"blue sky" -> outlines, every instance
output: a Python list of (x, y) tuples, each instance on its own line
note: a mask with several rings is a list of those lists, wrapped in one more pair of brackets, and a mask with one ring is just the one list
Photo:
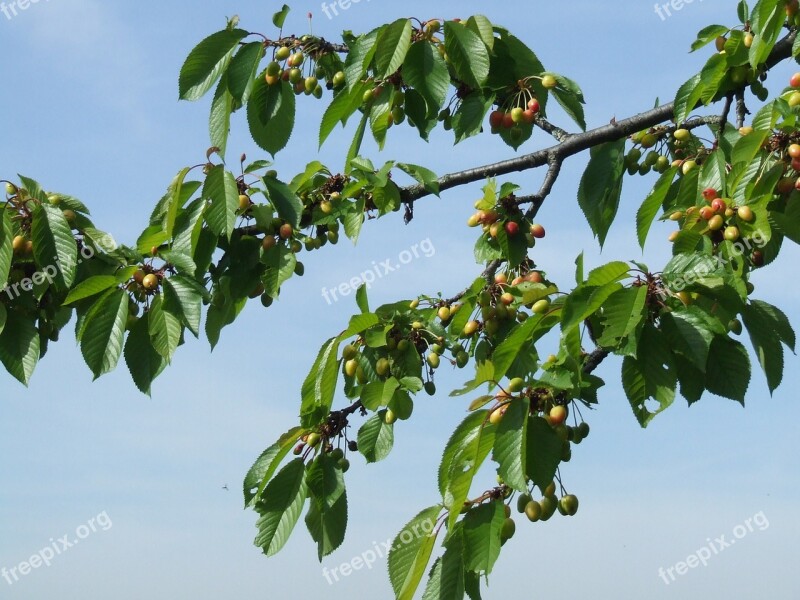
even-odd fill
[[(357, 248), (345, 243), (307, 258), (307, 276), (290, 284), (272, 309), (249, 306), (211, 354), (206, 341), (189, 339), (148, 399), (136, 391), (124, 367), (94, 383), (70, 335), (51, 348), (28, 390), (0, 375), (0, 567), (10, 568), (103, 513), (113, 522), (10, 586), (0, 578), (1, 598), (218, 598), (291, 589), (295, 598), (392, 597), (383, 564), (328, 585), (302, 523), (281, 555), (267, 560), (253, 544), (255, 516), (241, 509), (240, 481), (253, 459), (296, 421), (300, 385), (321, 342), (341, 328), (355, 308), (351, 299), (328, 305), (321, 292), (429, 238), (436, 255), (413, 261), (371, 288), (372, 304), (428, 293), (457, 291), (479, 271), (472, 258), (473, 232), (463, 227), (480, 185), (420, 201), (415, 221), (404, 227), (399, 216), (369, 224)], [(577, 517), (518, 527), (492, 577), (486, 599), (523, 591), (528, 596), (682, 599), (761, 596), (787, 600), (800, 596), (794, 561), (798, 534), (796, 445), (798, 358), (788, 353), (784, 385), (770, 398), (763, 376), (755, 372), (746, 407), (712, 396), (690, 409), (680, 400), (643, 432), (636, 423), (619, 384), (619, 362), (608, 360), (599, 373), (608, 380), (599, 409), (587, 417), (593, 431), (563, 471), (567, 487), (582, 499)], [(47, 188), (72, 193), (90, 205), (96, 224), (128, 243), (144, 228), (149, 211), (180, 167), (201, 161), (207, 146), (207, 102), (177, 102), (177, 73), (186, 54), (200, 39), (224, 26), (226, 16), (239, 13), (243, 28), (273, 34), (270, 18), (280, 3), (241, 0), (120, 3), (95, 0), (41, 0), (9, 19), (0, 14), (2, 73), (0, 165), (2, 178), (20, 173), (39, 179)], [(295, 3), (286, 30), (306, 32), (305, 12), (314, 11), (314, 32), (333, 39), (344, 29), (362, 31), (398, 17), (442, 18), (481, 13), (513, 30), (534, 49), (548, 68), (574, 78), (584, 87), (590, 127), (630, 115), (671, 97), (679, 85), (698, 69), (706, 55), (686, 53), (696, 31), (711, 22), (734, 23), (735, 1), (690, 2), (663, 21), (646, 1), (546, 3), (510, 0), (503, 3), (362, 0), (329, 20), (315, 2)], [(436, 466), (449, 432), (464, 416), (466, 401), (441, 395), (418, 402), (416, 418), (397, 427), (395, 452), (384, 463), (368, 467), (357, 459), (347, 477), (351, 516), (347, 542), (322, 565), (332, 569), (394, 535), (413, 514), (437, 501)], [(585, 156), (570, 160), (540, 215), (550, 234), (532, 256), (554, 281), (571, 282), (575, 255), (585, 249), (588, 261), (640, 259), (632, 216), (654, 179), (628, 179), (621, 213), (601, 257), (574, 199)], [(440, 174), (513, 156), (513, 152), (488, 135), (454, 146), (446, 133), (425, 145), (407, 127), (392, 132), (382, 157), (369, 145), (370, 157), (423, 163)], [(789, 246), (776, 267), (756, 276), (757, 296), (784, 308), (794, 323), (800, 322), (800, 293), (792, 275), (800, 253)], [(316, 157), (316, 134), (323, 103), (305, 100), (293, 144), (278, 156), (277, 169), (287, 179)], [(734, 529), (759, 513), (769, 522), (667, 586), (657, 574)], [(258, 157), (241, 116), (235, 120), (230, 154)], [(318, 158), (339, 170), (350, 132), (332, 136)], [(668, 227), (654, 231), (644, 260), (655, 267), (666, 261)], [(512, 179), (528, 191), (537, 189), (541, 173), (526, 173)], [(793, 70), (787, 63), (774, 71), (772, 88), (782, 87)], [(439, 389), (462, 383), (463, 372), (440, 377)], [(522, 151), (551, 143), (541, 132)]]

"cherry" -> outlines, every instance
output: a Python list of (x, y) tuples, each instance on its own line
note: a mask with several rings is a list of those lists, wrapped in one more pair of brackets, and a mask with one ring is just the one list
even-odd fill
[(790, 77), (789, 84), (792, 88), (800, 88), (800, 72), (796, 72)]
[(574, 516), (577, 512), (579, 504), (577, 497), (571, 494), (565, 496), (559, 501), (559, 505), (564, 511), (568, 516)]
[(296, 52), (288, 57), (288, 62), (289, 66), (294, 67), (300, 67), (303, 63), (305, 58), (303, 52)]
[(673, 133), (673, 139), (680, 141), (684, 141), (688, 140), (690, 136), (690, 132), (686, 129), (682, 128), (677, 128)]
[(505, 542), (506, 540), (510, 539), (514, 536), (516, 529), (516, 525), (512, 518), (506, 518), (502, 525), (500, 533), (501, 543)]
[(536, 116), (536, 112), (530, 109), (526, 109), (523, 113), (523, 121), (528, 124), (533, 124), (535, 120)]
[(534, 238), (541, 239), (545, 237), (546, 233), (545, 229), (542, 225), (538, 224), (532, 224), (530, 228), (530, 232)]
[(730, 226), (724, 229), (724, 239), (731, 242), (734, 242), (738, 240), (740, 236), (740, 232), (737, 226)]
[(440, 365), (440, 356), (437, 354), (432, 352), (428, 354), (426, 361), (427, 360), (428, 365), (433, 369), (437, 369)]
[(717, 213), (724, 213), (727, 208), (727, 204), (724, 199), (719, 198), (715, 198), (711, 203), (711, 208)]
[(279, 229), (279, 234), (282, 239), (286, 240), (292, 237), (293, 233), (293, 229), (291, 225), (285, 222)]
[(469, 337), (475, 334), (480, 328), (480, 324), (476, 321), (472, 320), (467, 323), (464, 327), (463, 332), (464, 336)]
[(503, 120), (502, 124), (503, 128), (507, 129), (511, 129), (514, 125), (515, 123), (510, 112), (508, 112), (503, 114)]
[(444, 306), (438, 309), (437, 315), (441, 321), (448, 321), (451, 316), (451, 312), (450, 307)]
[(754, 250), (751, 257), (752, 262), (754, 266), (759, 267), (764, 266), (765, 260), (763, 252), (759, 250)]
[(538, 502), (533, 500), (529, 500), (525, 505), (523, 510), (525, 514), (529, 521), (534, 522), (538, 521), (542, 516), (543, 512), (542, 505)]
[(737, 209), (737, 216), (743, 221), (747, 222), (751, 222), (756, 218), (752, 210), (749, 206), (742, 206)]
[(585, 422), (581, 422), (578, 426), (576, 430), (579, 435), (583, 438), (587, 438), (590, 432), (590, 428), (589, 424)]
[(715, 214), (715, 212), (713, 208), (709, 206), (705, 206), (700, 209), (699, 214), (702, 219), (707, 221), (711, 219)]
[(552, 407), (548, 413), (551, 421), (551, 425), (557, 426), (563, 424), (566, 420), (568, 413), (567, 407), (563, 405), (557, 405)]
[(344, 369), (345, 374), (349, 377), (353, 377), (356, 375), (358, 367), (358, 362), (354, 359), (350, 359), (345, 362)]
[(542, 514), (539, 520), (546, 521), (556, 512), (558, 504), (558, 499), (554, 496), (555, 488), (554, 486), (553, 490), (553, 494), (545, 495), (540, 502), (542, 510)]
[(19, 235), (14, 237), (12, 243), (12, 248), (14, 253), (21, 254), (24, 250), (26, 245), (26, 241), (24, 237)]
[(239, 203), (238, 203), (240, 211), (246, 211), (252, 204), (251, 200), (248, 195), (241, 194), (239, 197)]
[(800, 92), (795, 91), (791, 94), (788, 100), (788, 104), (793, 107), (799, 105), (800, 105)]
[(738, 129), (740, 135), (744, 136), (748, 135), (754, 131), (753, 127), (749, 126), (744, 126)]
[(498, 425), (502, 420), (505, 414), (507, 409), (505, 405), (494, 410), (490, 413), (489, 420), (490, 424)]
[(390, 364), (387, 358), (380, 358), (376, 363), (375, 369), (377, 374), (382, 377), (387, 375), (390, 370)]
[(519, 107), (514, 107), (510, 112), (511, 118), (514, 123), (517, 124), (521, 123), (523, 120), (523, 116), (524, 110)]
[(501, 295), (500, 298), (501, 303), (506, 306), (512, 305), (515, 299), (514, 297), (511, 293), (507, 292)]
[(144, 276), (142, 280), (142, 286), (145, 290), (150, 291), (156, 290), (159, 284), (159, 279), (156, 275), (151, 273)]
[(504, 285), (508, 283), (508, 278), (506, 273), (497, 273), (494, 278), (495, 283), (499, 285)]
[(290, 48), (285, 46), (281, 46), (276, 50), (275, 57), (277, 61), (283, 61), (287, 59), (291, 54)]
[(695, 160), (687, 160), (682, 163), (681, 169), (683, 174), (686, 175), (698, 166)]
[(724, 225), (724, 218), (720, 215), (715, 215), (708, 221), (708, 225), (709, 229), (713, 231), (717, 231), (722, 229)]
[(495, 110), (490, 114), (489, 121), (490, 127), (493, 129), (499, 129), (503, 124), (505, 113), (499, 110)]
[(715, 41), (715, 45), (717, 50), (721, 52), (722, 51), (724, 50), (725, 44), (727, 42), (727, 38), (723, 36), (718, 36)]
[(745, 48), (750, 48), (752, 45), (754, 38), (753, 34), (749, 32), (746, 32), (743, 37), (743, 44)]
[(391, 409), (387, 409), (385, 414), (384, 417), (384, 423), (390, 425), (396, 422), (397, 420), (397, 415)]
[(525, 280), (532, 283), (543, 283), (544, 279), (542, 275), (539, 271), (531, 271), (525, 276)]
[(513, 221), (510, 221), (505, 224), (505, 230), (507, 234), (511, 237), (513, 237), (517, 235), (519, 231), (519, 224)]
[(541, 80), (541, 85), (546, 89), (550, 89), (555, 88), (558, 84), (557, 79), (552, 75), (544, 75)]
[(9, 196), (13, 196), (17, 194), (18, 189), (15, 185), (9, 182), (5, 184), (5, 186), (6, 194)]
[(709, 202), (713, 200), (718, 197), (718, 191), (713, 188), (706, 188), (702, 193), (703, 198)]
[(480, 215), (477, 213), (472, 215), (471, 215), (467, 221), (467, 225), (470, 227), (475, 227), (481, 224), (481, 219)]
[(535, 114), (537, 114), (540, 110), (540, 104), (536, 98), (533, 98), (528, 101), (527, 108), (530, 110)]
[(524, 380), (519, 377), (511, 379), (507, 386), (507, 388), (510, 393), (514, 393), (518, 392), (523, 389), (524, 385)]
[(534, 314), (543, 314), (547, 312), (550, 308), (550, 304), (549, 300), (545, 299), (541, 299), (532, 305), (531, 309)]

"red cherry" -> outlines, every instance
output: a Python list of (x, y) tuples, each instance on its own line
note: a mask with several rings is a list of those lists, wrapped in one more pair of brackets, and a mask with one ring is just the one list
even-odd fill
[(706, 188), (702, 193), (703, 197), (708, 201), (712, 201), (714, 199), (718, 197), (718, 195), (717, 190), (716, 190), (712, 188)]
[(716, 211), (710, 206), (705, 206), (700, 209), (699, 214), (702, 219), (708, 221), (714, 216)]
[(796, 73), (795, 73), (790, 77), (789, 84), (790, 86), (794, 88), (800, 88), (800, 72)]
[(537, 99), (533, 98), (528, 102), (528, 109), (534, 112), (534, 114), (538, 113), (540, 110), (540, 104)]
[(512, 113), (508, 112), (503, 114), (503, 117), (502, 126), (507, 129), (511, 129), (515, 124), (514, 120), (512, 119), (511, 114)]
[(545, 237), (545, 229), (542, 225), (538, 224), (533, 224), (530, 229), (530, 233), (532, 234), (534, 238), (540, 239)]
[(519, 224), (513, 221), (510, 221), (505, 224), (505, 230), (508, 236), (513, 237), (517, 235), (519, 231)]
[(503, 124), (504, 118), (504, 112), (497, 110), (491, 113), (489, 119), (490, 126), (494, 129), (500, 128)]
[(715, 198), (711, 203), (711, 208), (717, 213), (724, 213), (727, 208), (727, 203), (723, 199), (719, 198)]

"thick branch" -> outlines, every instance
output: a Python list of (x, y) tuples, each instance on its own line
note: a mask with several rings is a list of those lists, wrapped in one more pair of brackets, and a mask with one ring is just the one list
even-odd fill
[[(533, 153), (488, 165), (445, 175), (438, 182), (441, 191), (493, 177), (540, 167), (550, 162), (553, 157), (560, 161), (601, 144), (615, 141), (671, 120), (674, 113), (674, 103), (670, 102), (634, 116), (599, 127), (580, 134), (567, 135), (563, 141), (555, 145)], [(793, 31), (775, 45), (765, 64), (767, 71), (783, 60), (791, 56), (792, 46), (796, 33)], [(402, 189), (402, 198), (405, 203), (409, 204), (430, 194), (421, 184)], [(744, 118), (740, 112), (737, 116), (742, 122)]]

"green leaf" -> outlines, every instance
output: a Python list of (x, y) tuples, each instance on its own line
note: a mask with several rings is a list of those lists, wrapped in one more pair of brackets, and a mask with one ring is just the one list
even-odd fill
[(351, 115), (355, 113), (362, 103), (363, 94), (368, 88), (368, 84), (359, 84), (350, 89), (344, 89), (338, 93), (326, 110), (321, 121), (319, 137), (319, 147), (321, 148), (324, 143), (340, 121), (344, 126)]
[(246, 104), (253, 86), (259, 65), (265, 54), (265, 48), (263, 42), (257, 41), (242, 46), (231, 61), (225, 76), (228, 89), (232, 97), (239, 106)]
[(517, 359), (521, 353), (535, 353), (535, 350), (530, 343), (536, 330), (541, 324), (541, 317), (537, 316), (533, 316), (520, 325), (515, 328), (511, 334), (499, 344), (493, 355), (494, 371), (492, 374), (492, 379), (499, 380), (503, 378)]
[(378, 462), (384, 459), (388, 456), (392, 449), (394, 441), (393, 424), (387, 424), (385, 421), (386, 410), (381, 410), (365, 422), (358, 432), (358, 449), (365, 457), (368, 463)]
[(376, 42), (379, 34), (383, 28), (379, 28), (360, 36), (350, 47), (346, 58), (344, 70), (349, 90), (353, 88), (360, 83), (367, 71), (369, 65), (376, 54), (377, 48)]
[(122, 289), (116, 289), (108, 292), (95, 302), (87, 314), (81, 339), (81, 352), (95, 379), (115, 369), (122, 353), (125, 330), (129, 308), (129, 297)]
[(747, 329), (751, 342), (759, 362), (766, 376), (769, 389), (771, 394), (778, 388), (783, 378), (784, 364), (783, 348), (780, 339), (766, 313), (748, 305), (742, 313), (744, 324)]
[(227, 144), (230, 131), (230, 123), (231, 115), (234, 109), (234, 100), (229, 90), (228, 81), (228, 74), (226, 73), (220, 80), (215, 91), (209, 116), (209, 136), (212, 147), (218, 148), (219, 155), (224, 157), (227, 149)]
[(465, 582), (464, 561), (460, 546), (455, 550), (447, 549), (441, 558), (436, 560), (430, 573), (428, 582), (421, 600), (428, 600), (463, 599), (465, 591)]
[(327, 454), (320, 454), (307, 466), (305, 480), (309, 490), (309, 495), (316, 504), (321, 513), (325, 513), (333, 509), (345, 490), (345, 486), (343, 474), (336, 461)]
[(526, 477), (527, 473), (527, 439), (528, 417), (530, 409), (530, 400), (526, 397), (521, 399), (511, 401), (506, 407), (506, 413), (498, 426), (493, 451), (493, 460), (499, 464), (498, 473), (503, 478), (507, 485), (520, 492), (527, 491)]
[(151, 392), (151, 384), (163, 371), (167, 365), (167, 361), (153, 348), (149, 332), (149, 314), (145, 313), (132, 327), (125, 342), (124, 351), (125, 361), (132, 378), (137, 388), (143, 393), (149, 396)]
[(751, 376), (751, 367), (748, 353), (742, 344), (725, 336), (716, 336), (711, 346), (706, 371), (706, 386), (709, 391), (717, 395), (737, 401), (743, 405)]
[[(623, 387), (638, 421), (642, 427), (646, 427), (653, 418), (673, 403), (677, 384), (677, 376), (674, 366), (670, 347), (665, 336), (651, 324), (644, 328), (638, 347), (637, 357), (625, 356), (622, 368), (622, 379)], [(652, 398), (660, 405), (652, 412), (647, 404)]]
[(444, 22), (445, 48), (450, 61), (459, 79), (473, 89), (480, 89), (484, 84), (489, 74), (490, 61), (488, 50), (479, 36), (465, 26), (452, 20), (448, 20)]
[(247, 116), (250, 133), (256, 144), (274, 156), (287, 145), (293, 131), (296, 117), (296, 99), (290, 83), (282, 81), (274, 85), (267, 85), (264, 77), (258, 76), (255, 81), (250, 97), (247, 103)]
[(5, 326), (7, 319), (7, 310), (4, 304), (0, 304), (0, 334), (1, 334)]
[(302, 387), (301, 423), (305, 427), (313, 427), (320, 423), (328, 414), (332, 405), (338, 378), (338, 351), (340, 343), (339, 337), (333, 337), (323, 345), (313, 366)]
[(339, 547), (344, 540), (347, 523), (347, 497), (344, 489), (336, 504), (329, 510), (322, 513), (317, 502), (312, 502), (305, 519), (308, 530), (318, 545), (318, 556), (320, 561)]
[(179, 99), (192, 101), (200, 99), (204, 94), (208, 92), (227, 67), (233, 52), (243, 38), (247, 36), (248, 32), (238, 29), (220, 31), (211, 35), (202, 41), (192, 50), (181, 68), (179, 80)]
[(727, 34), (729, 30), (728, 27), (721, 25), (709, 25), (701, 30), (697, 35), (697, 39), (691, 44), (691, 53), (716, 40), (717, 37)]
[(474, 477), (478, 470), (485, 460), (494, 444), (495, 434), (495, 427), (486, 424), (489, 413), (486, 409), (469, 414), (457, 428), (448, 442), (439, 469), (439, 482), (443, 495), (445, 507), (450, 510), (448, 529), (453, 527), (466, 500)]
[(593, 269), (589, 274), (586, 283), (587, 286), (598, 287), (617, 282), (627, 278), (631, 268), (627, 263), (620, 261), (615, 261)]
[(182, 331), (182, 327), (179, 317), (166, 308), (163, 295), (155, 296), (151, 304), (149, 312), (149, 330), (153, 347), (166, 361), (170, 362), (180, 342)]
[(666, 198), (671, 186), (677, 172), (677, 167), (671, 167), (660, 176), (653, 189), (648, 195), (639, 209), (636, 216), (637, 228), (637, 235), (640, 246), (644, 251), (646, 239), (653, 222)]
[(728, 67), (727, 56), (718, 53), (711, 56), (706, 64), (701, 71), (700, 76), (702, 91), (700, 95), (700, 100), (705, 104), (709, 104), (716, 95), (728, 71)]
[(111, 275), (97, 275), (89, 278), (74, 287), (69, 293), (63, 302), (64, 306), (93, 296), (97, 294), (105, 291), (114, 286), (118, 285), (117, 277)]
[(758, 300), (753, 300), (747, 310), (752, 314), (759, 313), (759, 318), (768, 322), (771, 329), (779, 336), (780, 340), (790, 348), (793, 352), (795, 351), (796, 339), (795, 333), (786, 315), (778, 308), (764, 301)]
[(302, 458), (296, 458), (285, 466), (266, 487), (263, 494), (263, 501), (257, 504), (256, 509), (261, 515), (257, 523), (258, 533), (255, 539), (255, 545), (261, 548), (266, 556), (272, 556), (281, 550), (288, 540), (301, 514), (308, 492), (304, 479), (305, 475), (305, 466)]
[(298, 440), (306, 431), (300, 427), (294, 427), (284, 434), (272, 445), (263, 452), (255, 462), (248, 472), (244, 480), (243, 486), (245, 502), (245, 508), (251, 506), (256, 499), (260, 497), (267, 484), (280, 464)]
[(501, 531), (505, 518), (505, 507), (503, 501), (495, 500), (471, 509), (463, 519), (463, 547), (464, 565), (466, 570), (483, 573), (488, 576), (492, 571), (494, 565), (499, 557), (501, 548)]
[(224, 165), (216, 165), (207, 175), (203, 189), (203, 197), (212, 201), (205, 214), (205, 219), (212, 232), (216, 235), (230, 238), (235, 228), (239, 201), (239, 195), (236, 180), (232, 173), (226, 170)]
[(751, 67), (756, 68), (767, 60), (779, 36), (786, 17), (782, 0), (759, 0), (753, 8), (751, 25), (754, 35), (753, 42), (749, 51), (749, 60)]
[(567, 114), (584, 132), (586, 129), (586, 125), (583, 106), (584, 103), (583, 94), (576, 82), (559, 74), (552, 73), (559, 85), (551, 91), (557, 102)]
[(401, 530), (393, 542), (388, 559), (388, 565), (390, 580), (397, 600), (411, 600), (415, 593), (424, 574), (433, 549), (438, 531), (435, 527), (438, 516), (441, 511), (441, 506), (435, 505), (422, 511), (407, 524)]
[(180, 315), (182, 321), (197, 338), (199, 336), (203, 297), (207, 295), (207, 291), (194, 280), (180, 275), (175, 275), (164, 280), (164, 308), (173, 314)]
[(677, 124), (681, 124), (687, 120), (702, 96), (704, 89), (701, 79), (701, 74), (698, 73), (687, 81), (679, 88), (674, 101), (674, 118)]
[(282, 29), (285, 23), (285, 21), (290, 11), (290, 7), (284, 3), (281, 10), (274, 13), (272, 20), (275, 27)]
[(432, 171), (424, 167), (412, 164), (404, 163), (397, 163), (396, 166), (418, 181), (425, 189), (427, 191), (439, 197), (440, 188), (437, 175)]
[(404, 18), (391, 23), (383, 29), (377, 40), (375, 56), (376, 76), (381, 79), (385, 79), (396, 72), (404, 62), (410, 46), (412, 34), (412, 25), (410, 19)]
[(3, 287), (0, 291), (5, 287), (8, 278), (13, 257), (13, 249), (12, 245), (13, 239), (13, 234), (10, 211), (4, 209), (0, 209), (0, 283)]
[(714, 332), (709, 323), (709, 318), (700, 308), (688, 307), (688, 309), (664, 314), (661, 321), (661, 327), (666, 335), (673, 352), (680, 354), (690, 361), (695, 368), (704, 374), (708, 360), (711, 344), (714, 338)]
[(263, 180), (267, 190), (267, 194), (271, 202), (275, 208), (279, 217), (290, 224), (295, 228), (299, 227), (303, 208), (302, 200), (284, 183), (273, 177), (264, 177)]
[(610, 227), (616, 216), (619, 205), (622, 188), (622, 178), (624, 171), (624, 161), (625, 139), (607, 143), (592, 148), (590, 161), (580, 183), (578, 194), (579, 204), (602, 248)]
[(363, 314), (368, 314), (370, 311), (368, 299), (368, 295), (367, 288), (366, 284), (362, 284), (358, 289), (356, 293), (356, 301), (357, 305)]
[(609, 296), (603, 306), (603, 313), (602, 317), (603, 327), (602, 335), (598, 339), (598, 345), (607, 348), (617, 348), (624, 340), (638, 329), (646, 317), (646, 305), (648, 290), (646, 284), (620, 290)]
[(412, 43), (403, 65), (403, 77), (406, 83), (421, 94), (425, 100), (431, 113), (440, 109), (444, 104), (450, 84), (450, 78), (447, 66), (442, 56), (430, 42), (423, 40)]
[(72, 234), (71, 228), (64, 217), (60, 208), (47, 204), (38, 204), (33, 212), (31, 237), (34, 247), (34, 256), (38, 269), (43, 271), (49, 268), (55, 268), (57, 272), (52, 280), (56, 286), (63, 289), (71, 286), (74, 280), (77, 266), (77, 246)]
[(34, 322), (28, 319), (12, 313), (11, 318), (6, 319), (5, 326), (0, 333), (0, 360), (10, 375), (11, 375), (27, 387), (40, 357), (40, 337)]
[(552, 482), (561, 459), (562, 451), (562, 441), (550, 425), (542, 417), (529, 417), (527, 437), (527, 473), (534, 484), (544, 489)]

